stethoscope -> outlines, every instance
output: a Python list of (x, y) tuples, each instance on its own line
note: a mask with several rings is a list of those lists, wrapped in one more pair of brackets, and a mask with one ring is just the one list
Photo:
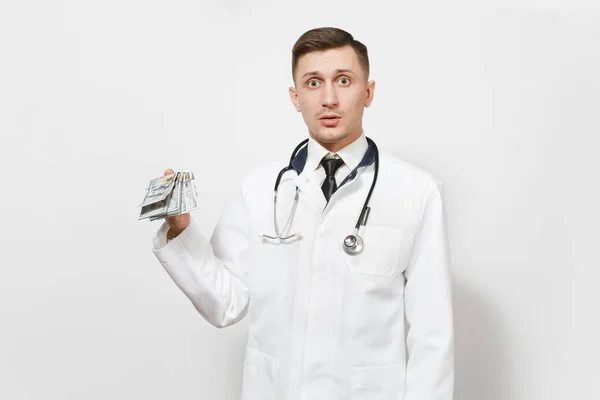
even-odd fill
[[(343, 248), (346, 253), (350, 255), (357, 255), (364, 249), (364, 242), (359, 233), (360, 226), (366, 225), (370, 210), (368, 204), (377, 181), (379, 162), (379, 153), (376, 145), (368, 136), (366, 139), (369, 145), (373, 147), (375, 158), (375, 167), (373, 180), (369, 191), (356, 224), (353, 234), (346, 236), (343, 242)], [(299, 239), (302, 235), (294, 234), (286, 236), (285, 233), (289, 228), (297, 207), (299, 195), (299, 188), (296, 184), (295, 194), (291, 212), (282, 230), (279, 230), (279, 226), (277, 220), (277, 201), (279, 185), (282, 177), (285, 173), (291, 170), (297, 171), (293, 166), (293, 161), (302, 147), (308, 143), (308, 139), (304, 139), (294, 150), (290, 158), (289, 164), (280, 171), (277, 177), (274, 188), (274, 224), (276, 236), (272, 236), (261, 234), (263, 238), (284, 242), (291, 239)]]

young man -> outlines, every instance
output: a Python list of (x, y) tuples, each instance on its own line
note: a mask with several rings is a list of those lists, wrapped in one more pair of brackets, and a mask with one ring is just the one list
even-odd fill
[[(243, 377), (242, 400), (330, 400), (334, 399), (389, 400), (449, 400), (453, 398), (454, 367), (452, 302), (450, 268), (441, 184), (428, 173), (382, 152), (380, 157), (375, 144), (365, 137), (362, 126), (363, 110), (371, 104), (376, 82), (370, 81), (367, 48), (342, 29), (320, 28), (303, 33), (293, 48), (292, 66), (294, 86), (288, 90), (295, 109), (301, 112), (309, 132), (308, 144), (295, 153), (289, 169), (277, 176), (286, 163), (276, 162), (257, 169), (246, 178), (236, 199), (225, 209), (210, 241), (201, 236), (189, 214), (169, 218), (157, 232), (153, 251), (168, 273), (206, 320), (218, 328), (233, 325), (248, 315), (250, 322)], [(366, 198), (370, 209), (367, 219), (361, 217)], [(273, 183), (279, 181), (274, 211)]]

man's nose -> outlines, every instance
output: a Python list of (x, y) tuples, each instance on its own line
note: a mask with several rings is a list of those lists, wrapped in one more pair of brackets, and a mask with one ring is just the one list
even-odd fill
[(325, 84), (321, 101), (321, 106), (329, 108), (334, 108), (338, 106), (338, 101), (336, 87), (332, 84)]

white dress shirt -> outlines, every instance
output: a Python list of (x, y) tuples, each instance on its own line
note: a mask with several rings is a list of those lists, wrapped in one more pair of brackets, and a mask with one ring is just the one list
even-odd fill
[[(368, 143), (364, 131), (360, 137), (336, 153), (345, 163), (336, 171), (335, 176), (336, 182), (338, 186), (361, 161), (368, 147)], [(308, 146), (308, 155), (306, 167), (315, 171), (315, 177), (320, 186), (323, 182), (326, 176), (324, 168), (320, 164), (323, 157), (330, 152), (322, 146), (310, 136)]]

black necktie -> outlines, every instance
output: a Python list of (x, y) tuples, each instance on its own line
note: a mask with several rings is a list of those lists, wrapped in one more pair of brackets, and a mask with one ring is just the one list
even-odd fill
[(320, 163), (323, 167), (326, 173), (326, 177), (321, 187), (323, 193), (328, 203), (332, 194), (337, 190), (337, 186), (334, 174), (344, 163), (341, 158), (323, 158)]

